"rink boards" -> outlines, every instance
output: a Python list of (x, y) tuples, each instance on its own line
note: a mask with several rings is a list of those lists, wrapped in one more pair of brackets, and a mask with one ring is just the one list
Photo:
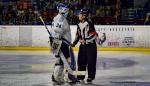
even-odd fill
[[(99, 46), (98, 44), (98, 48), (109, 49), (107, 48), (118, 49), (125, 48), (123, 49), (134, 48), (132, 49), (136, 48), (149, 49), (150, 47), (150, 26), (138, 26), (114, 25), (95, 25), (96, 31), (100, 34), (102, 33), (106, 33), (106, 40), (103, 45)], [(32, 48), (37, 49), (48, 49), (48, 43), (49, 39), (48, 38), (49, 36), (45, 28), (41, 25), (42, 26), (0, 26), (0, 43), (1, 49), (19, 48), (30, 49)], [(71, 27), (72, 39), (73, 40), (74, 40), (76, 31), (76, 26), (71, 25), (73, 26), (69, 26)], [(51, 29), (51, 26), (48, 26), (49, 30)], [(77, 44), (76, 48), (78, 48), (78, 45), (80, 44)]]

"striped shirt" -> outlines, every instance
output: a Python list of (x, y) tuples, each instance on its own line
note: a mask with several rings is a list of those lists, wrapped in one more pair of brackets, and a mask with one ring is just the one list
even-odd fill
[(77, 44), (79, 42), (77, 41), (83, 40), (86, 42), (84, 44), (94, 43), (96, 39), (97, 35), (96, 31), (95, 30), (94, 24), (90, 22), (85, 22), (83, 23), (79, 23), (77, 26), (77, 30), (74, 42), (73, 43), (73, 44)]

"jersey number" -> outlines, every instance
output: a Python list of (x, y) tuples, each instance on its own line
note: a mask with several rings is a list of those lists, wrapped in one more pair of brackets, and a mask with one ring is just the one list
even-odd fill
[[(57, 23), (56, 26), (57, 27), (61, 28), (61, 24)], [(54, 21), (52, 24), (52, 27), (54, 27), (55, 23), (54, 25)]]

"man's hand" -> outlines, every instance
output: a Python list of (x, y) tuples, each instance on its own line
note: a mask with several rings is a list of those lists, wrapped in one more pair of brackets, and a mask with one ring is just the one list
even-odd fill
[(67, 59), (68, 64), (71, 64), (71, 58), (69, 56)]
[(85, 40), (81, 39), (83, 40), (80, 40), (80, 43), (83, 44), (85, 43)]
[(70, 45), (73, 47), (75, 47), (75, 44)]

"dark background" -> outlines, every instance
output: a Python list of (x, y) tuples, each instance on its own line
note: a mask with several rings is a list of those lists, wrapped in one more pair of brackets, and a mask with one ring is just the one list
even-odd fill
[(81, 8), (89, 8), (90, 10), (90, 16), (91, 20), (93, 20), (95, 24), (100, 25), (149, 25), (150, 19), (149, 14), (150, 16), (150, 0), (0, 0), (0, 25), (40, 25), (42, 24), (37, 15), (36, 14), (37, 10), (40, 12), (46, 24), (51, 24), (53, 18), (57, 13), (57, 7), (58, 3), (68, 3), (70, 6), (70, 16), (68, 17), (70, 24), (77, 24), (78, 20), (78, 14)]

